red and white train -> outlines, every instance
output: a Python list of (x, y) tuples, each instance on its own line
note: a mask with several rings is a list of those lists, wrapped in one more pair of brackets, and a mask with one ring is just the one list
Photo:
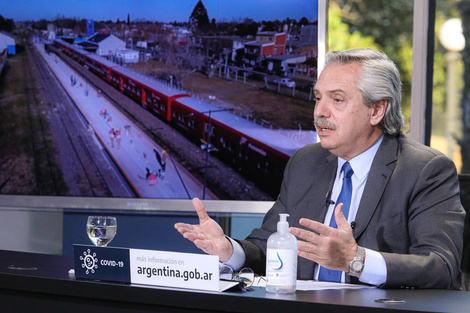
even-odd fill
[(54, 40), (55, 47), (122, 92), (163, 119), (195, 143), (208, 142), (215, 148), (211, 153), (246, 177), (253, 181), (263, 190), (274, 197), (278, 194), (283, 175), (283, 170), (289, 158), (295, 150), (310, 142), (314, 142), (316, 137), (313, 131), (304, 132), (271, 130), (249, 121), (227, 111), (216, 107), (192, 96), (134, 71), (111, 62), (102, 57), (84, 50), (61, 40)]

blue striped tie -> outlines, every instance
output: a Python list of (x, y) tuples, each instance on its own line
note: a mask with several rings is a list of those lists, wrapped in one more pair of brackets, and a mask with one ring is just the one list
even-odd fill
[[(343, 214), (347, 220), (349, 211), (352, 193), (352, 183), (351, 178), (354, 173), (348, 161), (343, 164), (342, 171), (344, 171), (342, 188), (339, 196), (335, 204), (343, 203)], [(341, 271), (336, 270), (332, 270), (321, 267), (319, 275), (319, 281), (341, 282)], [(333, 211), (330, 222), (329, 226), (337, 229), (337, 225)]]

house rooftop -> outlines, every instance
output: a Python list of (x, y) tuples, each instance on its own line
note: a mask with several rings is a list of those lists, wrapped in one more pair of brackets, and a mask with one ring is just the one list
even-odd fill
[(258, 31), (257, 36), (259, 35), (264, 36), (268, 36), (281, 35), (285, 33), (281, 32), (269, 31), (264, 31), (263, 32), (259, 32)]
[(97, 33), (90, 37), (87, 41), (92, 42), (98, 43), (102, 41), (111, 35), (109, 34)]

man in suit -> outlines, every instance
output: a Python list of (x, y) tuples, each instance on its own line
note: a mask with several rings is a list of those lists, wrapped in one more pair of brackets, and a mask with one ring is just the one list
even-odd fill
[[(236, 241), (224, 236), (220, 226), (208, 217), (201, 202), (197, 199), (192, 200), (200, 220), (200, 225), (175, 224), (176, 229), (205, 252), (217, 255), (236, 270), (244, 266), (250, 267), (264, 275), (267, 238), (276, 230), (279, 213), (289, 213), (290, 232), (299, 238), (298, 279), (313, 279), (371, 284), (386, 288), (427, 288), (458, 289), (462, 288), (459, 270), (463, 243), (464, 211), (460, 202), (457, 172), (453, 162), (440, 152), (415, 142), (401, 132), (404, 125), (401, 109), (401, 83), (397, 67), (385, 54), (369, 49), (355, 49), (327, 53), (326, 65), (315, 87), (316, 105), (314, 111), (314, 123), (321, 142), (299, 149), (291, 158), (286, 167), (279, 197), (264, 219), (261, 227), (254, 230), (245, 240)], [(349, 180), (350, 188), (348, 200), (341, 196), (346, 176)], [(338, 273), (337, 278), (332, 279), (330, 273)]]

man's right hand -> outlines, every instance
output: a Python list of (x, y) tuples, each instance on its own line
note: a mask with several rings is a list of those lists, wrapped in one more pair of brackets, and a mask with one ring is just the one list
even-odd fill
[(199, 220), (199, 225), (194, 225), (183, 223), (176, 223), (174, 226), (177, 231), (182, 234), (184, 238), (192, 241), (198, 248), (211, 255), (218, 255), (221, 262), (225, 262), (229, 260), (233, 253), (233, 248), (231, 243), (225, 236), (221, 227), (212, 219), (208, 215), (202, 203), (198, 198), (194, 198), (192, 201), (194, 207), (197, 213)]

